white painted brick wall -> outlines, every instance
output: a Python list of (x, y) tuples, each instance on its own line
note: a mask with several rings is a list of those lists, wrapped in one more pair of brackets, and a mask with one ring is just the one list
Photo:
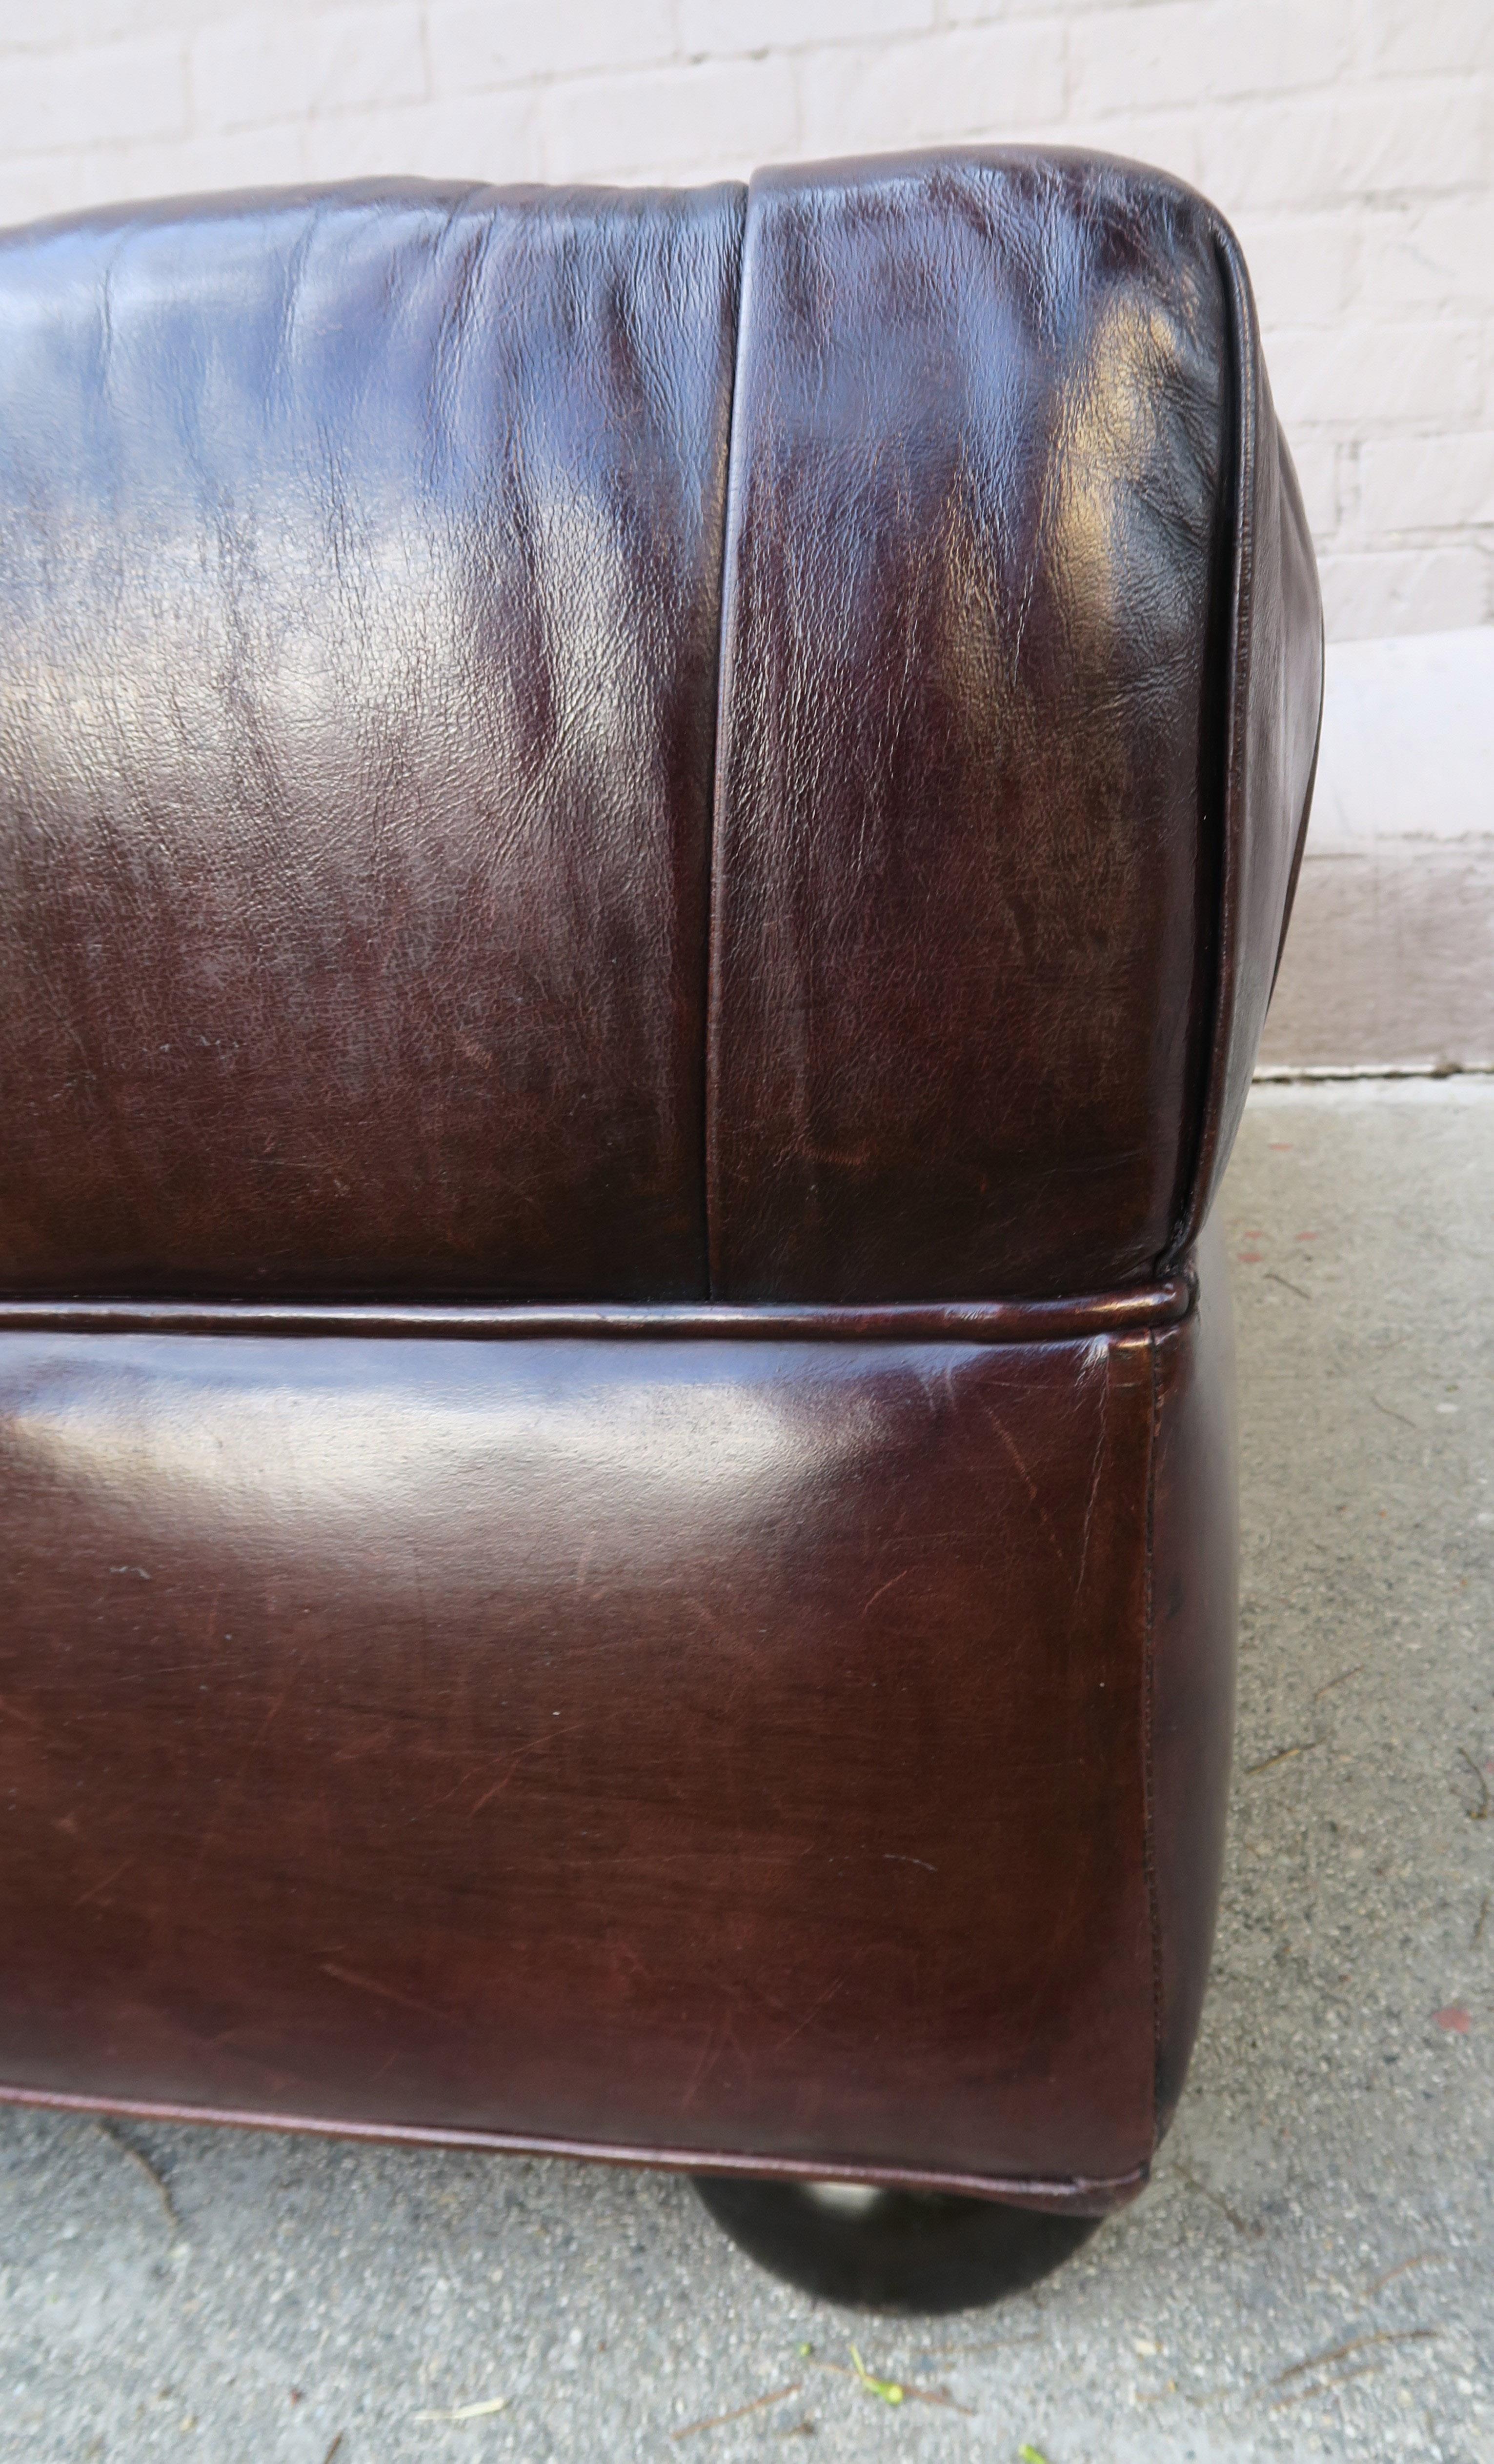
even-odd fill
[(1340, 638), (1494, 623), (1494, 0), (0, 0), (0, 222), (116, 198), (381, 172), (531, 179), (690, 180), (742, 175), (758, 161), (1020, 136), (1099, 146), (1161, 163), (1212, 194), (1240, 230), (1258, 284), (1275, 388), (1291, 436), (1322, 560), (1330, 630)]

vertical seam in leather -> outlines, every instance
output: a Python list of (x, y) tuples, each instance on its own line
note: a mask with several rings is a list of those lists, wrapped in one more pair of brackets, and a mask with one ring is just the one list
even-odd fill
[(1217, 1147), (1223, 1107), (1233, 1004), (1244, 796), (1253, 605), (1254, 539), (1252, 515), (1254, 466), (1258, 448), (1254, 373), (1255, 326), (1241, 262), (1232, 234), (1222, 222), (1215, 222), (1214, 241), (1229, 328), (1234, 399), (1230, 482), (1234, 507), (1229, 587), (1228, 671), (1223, 686), (1227, 705), (1219, 737), (1219, 812), (1218, 943), (1210, 996), (1197, 1139), (1173, 1232), (1153, 1269), (1166, 1273), (1197, 1235), (1199, 1201)]
[(736, 481), (736, 426), (746, 327), (744, 306), (754, 187), (748, 182), (737, 240), (735, 329), (730, 397), (728, 401), (717, 612), (716, 691), (708, 804), (704, 975), (701, 1153), (707, 1299), (717, 1298), (717, 1211), (714, 1201), (714, 1156), (717, 1104), (716, 1065), (721, 1001), (717, 963), (717, 854), (723, 796), (721, 751), (729, 674), (728, 635), (729, 567)]
[(1157, 1340), (1154, 1331), (1147, 1335), (1152, 1384), (1146, 1480), (1143, 1694), (1142, 1716), (1143, 1806), (1143, 1853), (1149, 1915), (1153, 1993), (1152, 2149), (1156, 2149), (1160, 2074), (1164, 2043), (1162, 1932), (1155, 1848), (1154, 1695), (1155, 1625), (1154, 1561), (1155, 1490), (1161, 1400)]

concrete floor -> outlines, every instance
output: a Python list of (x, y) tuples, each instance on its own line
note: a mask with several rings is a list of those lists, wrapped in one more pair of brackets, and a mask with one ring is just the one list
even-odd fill
[[(1051, 2464), (1160, 2464), (1310, 2455), (1494, 2460), (1494, 1081), (1259, 1089), (1226, 1191), (1241, 1334), (1245, 1557), (1236, 1798), (1225, 1907), (1203, 2039), (1153, 2189), (1049, 2284), (1003, 2308), (913, 2329), (857, 2321), (780, 2287), (733, 2253), (681, 2183), (581, 2167), (359, 2149), (264, 2137), (0, 2113), (0, 2455), (35, 2464), (196, 2456), (225, 2464), (381, 2464), (445, 2459), (824, 2458), (1011, 2459), (1028, 2444)], [(872, 2369), (921, 2391), (894, 2409), (846, 2374), (851, 2336)], [(504, 2411), (450, 2425), (419, 2416), (501, 2395)], [(725, 2427), (678, 2431), (791, 2385), (796, 2390)]]
[(1262, 1062), (1280, 1070), (1452, 1064), (1494, 1069), (1494, 625), (1461, 631), (1329, 644), (1320, 755), (1310, 822), (1286, 945), (1263, 1038)]

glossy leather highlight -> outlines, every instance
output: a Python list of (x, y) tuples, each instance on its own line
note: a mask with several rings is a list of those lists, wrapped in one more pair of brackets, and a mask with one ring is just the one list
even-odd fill
[(679, 1297), (706, 1290), (700, 1149), (706, 880), (722, 522), (741, 193), (535, 192), (397, 183), (98, 213), (0, 241), (0, 1289), (23, 1292)]

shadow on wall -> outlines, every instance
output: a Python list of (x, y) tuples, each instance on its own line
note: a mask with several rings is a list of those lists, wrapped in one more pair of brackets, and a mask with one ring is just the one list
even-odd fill
[(1494, 627), (1471, 630), (1330, 645), (1318, 781), (1291, 930), (1262, 1048), (1260, 1076), (1313, 1071), (1494, 1069)]

